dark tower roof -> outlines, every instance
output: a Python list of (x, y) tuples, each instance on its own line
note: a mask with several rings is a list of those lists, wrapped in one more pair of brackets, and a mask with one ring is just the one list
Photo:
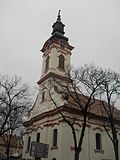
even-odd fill
[(61, 19), (60, 10), (59, 10), (57, 18), (57, 21), (54, 23), (52, 27), (53, 27), (53, 32), (51, 34), (53, 35), (49, 38), (52, 39), (56, 37), (57, 38), (61, 38), (65, 40), (66, 41), (68, 41), (68, 38), (63, 35), (65, 34), (64, 29), (65, 25), (61, 22)]

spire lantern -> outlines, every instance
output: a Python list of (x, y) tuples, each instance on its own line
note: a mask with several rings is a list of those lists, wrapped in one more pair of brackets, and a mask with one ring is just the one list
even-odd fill
[(61, 18), (60, 11), (62, 10), (59, 10), (57, 18), (57, 21), (53, 24), (52, 28), (53, 26), (53, 29), (52, 36), (57, 35), (61, 37), (62, 36), (64, 36), (65, 32), (64, 31), (64, 27), (65, 25), (61, 22)]

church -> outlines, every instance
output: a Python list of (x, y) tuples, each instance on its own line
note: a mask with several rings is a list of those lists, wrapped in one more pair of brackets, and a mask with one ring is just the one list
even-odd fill
[[(49, 86), (51, 78), (57, 79), (60, 81), (70, 83), (66, 74), (67, 70), (71, 65), (71, 60), (72, 50), (75, 48), (69, 44), (69, 39), (65, 36), (64, 25), (61, 20), (61, 16), (59, 11), (56, 22), (53, 25), (53, 30), (50, 37), (44, 44), (41, 50), (43, 56), (42, 71), (40, 80), (37, 82), (39, 86), (39, 91), (34, 104), (30, 113), (28, 120), (24, 123), (25, 129), (24, 143), (23, 154), (23, 159), (26, 160), (74, 160), (74, 144), (71, 130), (68, 124), (64, 120), (57, 107), (51, 101), (47, 100), (48, 95), (45, 91), (45, 86)], [(87, 120), (87, 124), (82, 147), (82, 150), (80, 154), (80, 160), (115, 160), (114, 156), (114, 152), (112, 144), (102, 125), (102, 124), (99, 112), (94, 105), (94, 109), (90, 119)], [(63, 107), (67, 105), (67, 97), (63, 97), (63, 95), (59, 92), (58, 92), (57, 88), (51, 88), (54, 97), (57, 103), (57, 105), (70, 119), (72, 116), (77, 117), (83, 117), (76, 108), (68, 107)], [(39, 146), (36, 150), (39, 152), (43, 152), (37, 149), (40, 148), (40, 150), (44, 150), (44, 146), (40, 147), (40, 143), (47, 146), (47, 151), (40, 157), (37, 152), (35, 155), (31, 153), (35, 151), (35, 146), (33, 145), (36, 141)], [(82, 119), (80, 118), (76, 125), (76, 130), (79, 139), (79, 131), (82, 125)], [(120, 142), (120, 126), (119, 124), (118, 133), (118, 138)], [(120, 143), (119, 144), (119, 153), (120, 151)], [(32, 145), (34, 146), (32, 151)]]

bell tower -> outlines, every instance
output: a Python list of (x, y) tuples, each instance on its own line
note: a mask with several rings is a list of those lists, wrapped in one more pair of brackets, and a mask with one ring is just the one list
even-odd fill
[(66, 75), (66, 73), (68, 69), (70, 66), (71, 52), (74, 47), (69, 44), (68, 39), (66, 36), (63, 35), (65, 34), (64, 29), (65, 25), (62, 23), (61, 19), (60, 10), (59, 10), (56, 22), (52, 25), (53, 30), (51, 34), (51, 36), (44, 44), (41, 50), (41, 51), (43, 54), (43, 58), (42, 71), (41, 78), (38, 82), (38, 84), (41, 84), (47, 78), (49, 78), (49, 76), (53, 76), (61, 78), (67, 78)]

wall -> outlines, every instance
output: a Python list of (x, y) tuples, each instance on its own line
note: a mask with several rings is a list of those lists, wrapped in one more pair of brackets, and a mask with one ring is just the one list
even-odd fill
[[(35, 140), (37, 132), (40, 132), (41, 134), (41, 140), (39, 140), (43, 143), (49, 144), (49, 158), (42, 158), (42, 160), (52, 160), (52, 158), (56, 158), (56, 160), (73, 160), (74, 158), (74, 152), (72, 134), (71, 130), (69, 126), (63, 122), (59, 123), (60, 118), (59, 120), (54, 121), (57, 123), (50, 125), (50, 124), (42, 129), (40, 128), (39, 128), (31, 133), (29, 134), (30, 136), (31, 134), (33, 142)], [(112, 144), (110, 140), (104, 131), (104, 130), (100, 125), (94, 124), (89, 124), (91, 125), (87, 127), (86, 130), (84, 138), (82, 151), (80, 157), (83, 160), (83, 159), (90, 160), (114, 160), (114, 153)], [(96, 147), (95, 134), (96, 133), (100, 133), (102, 137), (102, 150), (96, 150), (95, 145)], [(53, 148), (52, 143), (53, 129), (58, 129), (58, 148)], [(24, 153), (23, 157), (27, 159), (34, 159), (31, 157)], [(76, 124), (76, 131), (79, 138), (79, 133), (78, 129), (80, 129)], [(53, 116), (52, 119), (55, 119), (59, 116), (57, 115), (58, 116)], [(25, 141), (26, 143), (26, 140), (27, 136), (26, 134)], [(119, 142), (120, 140), (120, 134), (119, 136)], [(120, 148), (120, 143), (119, 145), (119, 150)], [(46, 120), (48, 120), (47, 117)], [(24, 150), (25, 152), (25, 147)]]

